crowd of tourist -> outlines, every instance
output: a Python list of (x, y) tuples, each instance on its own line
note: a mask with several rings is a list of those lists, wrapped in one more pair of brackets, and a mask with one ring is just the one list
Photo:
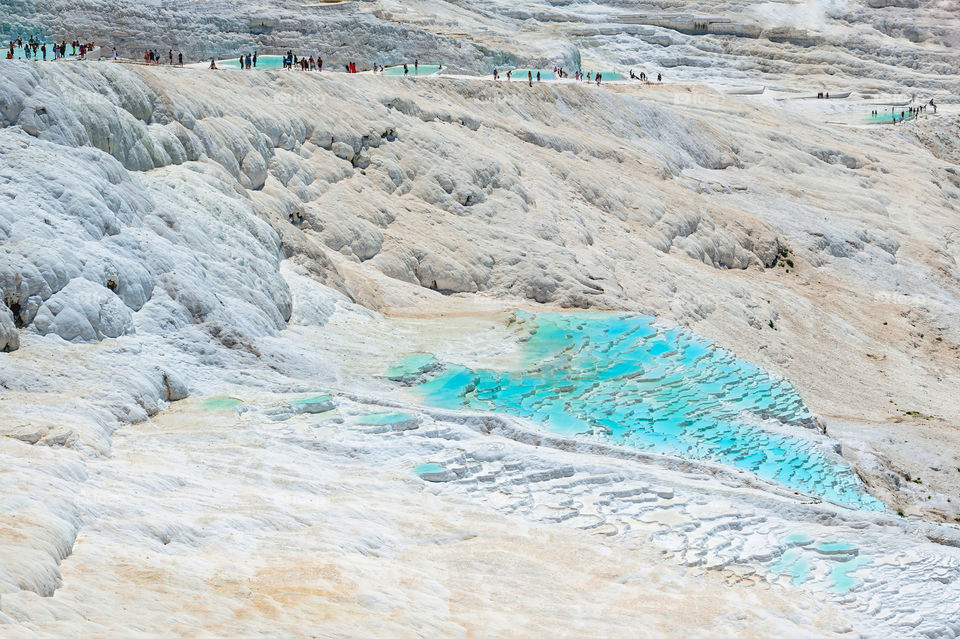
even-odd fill
[[(927, 103), (917, 106), (910, 106), (905, 109), (901, 108), (899, 116), (896, 111), (897, 107), (891, 107), (891, 119), (894, 124), (901, 123), (908, 119), (918, 118), (921, 114), (926, 112), (928, 106), (933, 109), (935, 115), (937, 111), (937, 105), (932, 97)], [(875, 118), (881, 117), (879, 110), (873, 110), (870, 115)]]
[[(58, 44), (54, 42), (49, 46), (38, 37), (30, 36), (26, 42), (19, 35), (15, 40), (11, 40), (6, 54), (6, 59), (14, 59), (18, 50), (22, 51), (23, 59), (48, 60), (48, 53), (55, 60), (67, 57), (67, 44), (65, 40)], [(82, 42), (75, 40), (70, 44), (71, 50), (70, 55), (84, 60), (87, 54), (95, 48), (93, 43)]]
[[(15, 58), (17, 49), (22, 49), (24, 59), (46, 59), (50, 48), (37, 37), (31, 36), (25, 43), (20, 37), (9, 42), (8, 59)], [(281, 60), (283, 69), (293, 69), (322, 72), (324, 63), (321, 54), (300, 56), (288, 50)], [(183, 53), (169, 49), (165, 55), (159, 49), (144, 49), (143, 64), (160, 65), (165, 61), (168, 65), (184, 66)], [(237, 61), (240, 70), (251, 70), (257, 68), (259, 53), (255, 51), (240, 55)], [(73, 41), (70, 55), (84, 60), (94, 48), (93, 43), (84, 43)], [(603, 78), (602, 74), (577, 70), (574, 74), (574, 78), (579, 81), (585, 80), (600, 85)], [(59, 44), (53, 43), (52, 48), (53, 59), (66, 58), (66, 42)], [(569, 72), (561, 66), (554, 66), (553, 77), (557, 79), (569, 79)], [(348, 73), (359, 73), (356, 62), (344, 63), (344, 70)], [(386, 67), (375, 63), (372, 68), (373, 73), (384, 73)], [(646, 81), (646, 73), (636, 76), (631, 69), (630, 74), (631, 79)], [(409, 75), (411, 71), (409, 64), (403, 63), (403, 76)], [(216, 58), (211, 58), (209, 69), (219, 69)], [(413, 65), (413, 74), (419, 74), (419, 60), (415, 59)], [(529, 70), (527, 79), (532, 87), (534, 80), (534, 72)], [(120, 60), (117, 49), (113, 47), (112, 58), (115, 62)], [(494, 80), (500, 80), (499, 70), (494, 69)], [(542, 80), (539, 69), (535, 78), (538, 83)], [(507, 80), (512, 79), (513, 71), (507, 71)], [(443, 70), (442, 63), (436, 70)], [(663, 76), (658, 76), (658, 82)]]
[[(144, 51), (144, 63), (149, 64), (161, 64), (164, 56), (159, 50), (153, 49), (148, 49)], [(169, 65), (174, 65), (183, 66), (183, 53), (179, 51), (175, 59), (173, 50), (169, 49), (166, 56)], [(114, 61), (118, 61), (118, 53), (116, 47), (113, 50), (113, 57)]]
[[(40, 37), (31, 35), (25, 42), (21, 36), (9, 41), (5, 58), (14, 59), (20, 51), (22, 59), (47, 61), (49, 56), (54, 60), (70, 57), (83, 60), (95, 49), (94, 43), (75, 40), (68, 45), (65, 40), (59, 43), (46, 44)], [(324, 61), (321, 55), (299, 56), (288, 50), (281, 60), (283, 69), (322, 72)], [(158, 65), (164, 62), (171, 66), (184, 66), (184, 53), (169, 49), (165, 55), (158, 49), (145, 49), (143, 60), (144, 64)], [(918, 117), (930, 107), (936, 114), (937, 106), (931, 98), (928, 103), (917, 106), (911, 106), (896, 112), (897, 107), (891, 107), (890, 119), (894, 124)], [(240, 70), (249, 70), (257, 68), (259, 53), (255, 51), (238, 56)], [(600, 86), (603, 80), (603, 73), (585, 72), (578, 69), (574, 74), (574, 80), (592, 82)], [(569, 73), (563, 66), (554, 66), (552, 73), (555, 79), (569, 79)], [(526, 79), (529, 85), (542, 81), (541, 71), (528, 70)], [(650, 81), (644, 71), (636, 75), (632, 69), (628, 72), (630, 79), (646, 83)], [(359, 72), (356, 62), (344, 63), (345, 72), (355, 74)], [(373, 73), (385, 73), (385, 66), (375, 63), (372, 68)], [(410, 74), (410, 66), (406, 62), (402, 65), (404, 77)], [(500, 69), (494, 68), (493, 79), (498, 82), (501, 78)], [(830, 99), (829, 92), (818, 92), (817, 99)], [(413, 65), (414, 75), (419, 73), (419, 60), (415, 59)], [(513, 80), (514, 70), (508, 70), (505, 75), (508, 81)], [(112, 52), (113, 61), (119, 61), (118, 51), (115, 47)], [(218, 69), (215, 58), (211, 58), (209, 68)], [(870, 116), (879, 119), (880, 113), (874, 109)], [(662, 73), (658, 73), (656, 79), (659, 84), (663, 81)], [(437, 70), (444, 70), (442, 63)]]

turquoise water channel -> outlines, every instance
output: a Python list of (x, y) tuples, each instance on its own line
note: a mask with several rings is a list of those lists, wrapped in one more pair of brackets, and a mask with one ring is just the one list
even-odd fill
[(857, 476), (838, 454), (802, 434), (814, 434), (812, 417), (792, 385), (684, 330), (654, 326), (652, 317), (598, 313), (590, 314), (518, 314), (522, 344), (522, 363), (514, 370), (477, 370), (455, 365), (430, 369), (413, 389), (430, 406), (498, 412), (528, 418), (564, 436), (595, 435), (643, 450), (714, 461), (740, 468), (798, 491), (849, 507), (882, 510), (884, 505), (867, 493)]

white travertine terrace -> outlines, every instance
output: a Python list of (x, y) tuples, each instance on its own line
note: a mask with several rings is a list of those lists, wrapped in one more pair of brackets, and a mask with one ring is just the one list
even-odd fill
[[(75, 30), (134, 59), (144, 46), (181, 47), (192, 59), (240, 52), (324, 49), (330, 61), (443, 61), (448, 72), (417, 80), (360, 74), (212, 71), (97, 62), (0, 62), (0, 555), (0, 636), (190, 635), (373, 636), (958, 636), (960, 550), (960, 320), (958, 131), (955, 2), (683, 3), (683, 9), (630, 3), (370, 2), (296, 9), (261, 3), (163, 3), (122, 4), (106, 22), (107, 2), (6, 3), (2, 24), (69, 38)], [(510, 310), (634, 310), (686, 328), (791, 381), (828, 437), (888, 511), (878, 514), (820, 503), (721, 464), (636, 452), (592, 438), (562, 437), (516, 417), (429, 408), (384, 374), (402, 354), (421, 351), (467, 366), (509, 365), (521, 345), (504, 325)], [(488, 78), (492, 67), (576, 65), (588, 70), (666, 72), (666, 84), (498, 83)], [(942, 105), (896, 127), (864, 124), (868, 111), (911, 100)], [(845, 99), (801, 99), (826, 89)]]

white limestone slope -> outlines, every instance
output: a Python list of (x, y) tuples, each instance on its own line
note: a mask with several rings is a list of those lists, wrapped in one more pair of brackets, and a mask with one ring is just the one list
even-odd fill
[[(956, 114), (951, 110), (895, 129), (830, 126), (841, 106), (725, 96), (703, 85), (647, 86), (507, 85), (465, 78), (416, 79), (267, 72), (245, 74), (109, 64), (0, 64), (0, 348), (0, 469), (0, 618), (11, 635), (310, 633), (545, 635), (541, 619), (566, 618), (558, 634), (636, 636), (637, 616), (656, 634), (751, 636), (845, 634), (956, 637), (956, 517), (960, 515), (957, 278)], [(446, 329), (470, 339), (504, 307), (630, 309), (688, 326), (793, 381), (873, 491), (893, 508), (877, 518), (797, 502), (768, 486), (701, 464), (664, 465), (562, 441), (539, 441), (528, 425), (497, 421), (495, 436), (475, 417), (426, 412), (376, 377), (409, 335), (443, 330), (416, 323), (403, 329), (351, 304), (395, 314), (469, 316)], [(825, 541), (854, 538), (871, 555), (875, 572), (847, 596), (832, 594), (822, 582), (789, 585), (770, 566), (796, 528)], [(394, 402), (417, 415), (413, 429), (384, 432), (351, 419)], [(426, 458), (442, 458), (458, 468), (457, 480), (428, 490), (410, 467)], [(333, 390), (342, 423), (290, 409), (293, 399)], [(220, 412), (185, 396), (237, 395), (245, 403)], [(509, 466), (484, 452), (492, 442), (523, 463)], [(722, 513), (703, 511), (718, 494), (729, 500)], [(690, 600), (716, 600), (690, 615)], [(665, 628), (664, 610), (680, 618)]]

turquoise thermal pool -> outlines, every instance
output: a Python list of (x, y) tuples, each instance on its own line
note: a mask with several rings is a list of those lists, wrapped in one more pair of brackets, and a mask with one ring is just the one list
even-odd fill
[(414, 472), (418, 475), (441, 473), (445, 472), (446, 468), (436, 463), (429, 462), (420, 464), (415, 467)]
[(393, 381), (410, 381), (419, 376), (438, 368), (440, 364), (433, 355), (426, 353), (414, 353), (407, 356), (400, 361), (390, 366), (387, 370), (386, 374), (387, 378)]
[(412, 415), (405, 413), (372, 413), (355, 418), (356, 423), (367, 425), (393, 425), (408, 422), (415, 419)]
[[(514, 69), (511, 72), (511, 80), (528, 80), (528, 73), (532, 72), (533, 77), (535, 81), (538, 71), (541, 75), (541, 80), (553, 80), (557, 79), (556, 75), (552, 70), (522, 69)], [(627, 77), (619, 73), (611, 71), (600, 71), (602, 77), (602, 81), (625, 81)], [(502, 71), (500, 76), (506, 79), (506, 71)], [(595, 78), (595, 72), (590, 70), (591, 78)], [(584, 71), (585, 77), (588, 71)], [(571, 74), (570, 79), (573, 79)]]
[(901, 117), (905, 118), (907, 121), (912, 119), (916, 116), (905, 109), (902, 109), (895, 112), (879, 112), (875, 115), (871, 113), (868, 117), (868, 122), (875, 124), (887, 124), (894, 123), (901, 120)]
[(602, 81), (624, 81), (628, 79), (628, 77), (616, 72), (610, 71), (600, 71)]
[(409, 372), (412, 391), (430, 406), (498, 412), (530, 419), (563, 436), (593, 435), (643, 450), (717, 462), (743, 469), (794, 490), (850, 507), (883, 510), (883, 504), (868, 494), (853, 471), (816, 431), (811, 415), (792, 385), (684, 330), (655, 326), (651, 317), (620, 314), (517, 314), (523, 356), (516, 370), (475, 370), (458, 365), (428, 366), (429, 359), (421, 354), (396, 364), (391, 371), (395, 380)]
[[(538, 70), (541, 75), (541, 80), (552, 80), (556, 79), (555, 74), (550, 70), (526, 69), (513, 69), (511, 72), (511, 80), (528, 80), (528, 73), (532, 73), (533, 79), (536, 80)], [(501, 75), (506, 79), (506, 70), (504, 70)]]
[[(283, 64), (284, 56), (280, 55), (258, 55), (257, 64), (256, 69), (283, 69)], [(231, 69), (240, 69), (240, 54), (231, 58), (226, 58), (217, 61), (217, 65), (222, 68)]]
[(210, 410), (232, 410), (243, 403), (241, 400), (235, 398), (224, 396), (218, 396), (205, 399), (203, 402), (203, 408)]
[[(433, 64), (420, 64), (416, 70), (412, 63), (408, 63), (408, 71), (411, 76), (415, 75), (420, 76), (433, 75), (441, 72), (441, 66)], [(383, 74), (387, 76), (404, 76), (403, 65), (398, 65), (385, 68)]]
[[(26, 47), (21, 48), (14, 48), (13, 60), (44, 60), (43, 54), (39, 47), (34, 55), (32, 48), (29, 58), (26, 54)], [(72, 46), (68, 45), (66, 49), (66, 58), (79, 58), (79, 47), (74, 55)], [(47, 43), (47, 49), (46, 60), (54, 60), (53, 44)], [(9, 42), (5, 42), (6, 46), (1, 50), (0, 54), (4, 60), (9, 52)]]
[(786, 542), (789, 547), (768, 567), (771, 573), (788, 577), (792, 585), (800, 585), (812, 579), (824, 581), (835, 593), (842, 594), (848, 592), (860, 582), (853, 574), (872, 563), (871, 557), (862, 555), (858, 547), (850, 543), (833, 541), (814, 544), (805, 534), (787, 536)]

